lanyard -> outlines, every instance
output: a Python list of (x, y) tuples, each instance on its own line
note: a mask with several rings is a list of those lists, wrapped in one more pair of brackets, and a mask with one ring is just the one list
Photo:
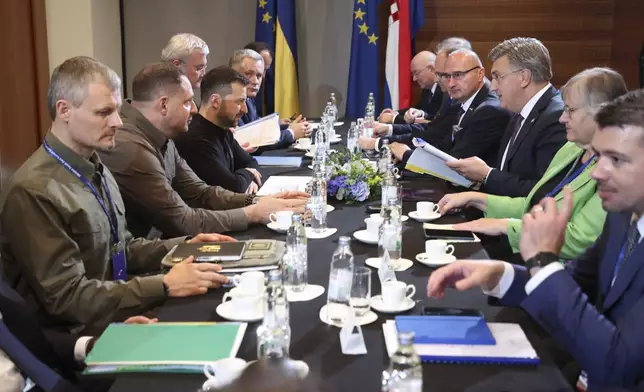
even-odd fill
[(110, 209), (108, 207), (98, 191), (91, 181), (86, 178), (55, 152), (47, 142), (43, 140), (43, 147), (49, 155), (55, 159), (67, 170), (78, 179), (90, 190), (105, 213), (109, 222), (112, 239), (112, 256), (114, 275), (114, 279), (121, 279), (125, 280), (127, 276), (125, 272), (125, 265), (124, 250), (119, 248), (119, 244), (118, 223), (116, 217), (113, 213), (115, 209), (110, 190), (104, 178), (102, 178), (102, 182)]
[[(573, 173), (565, 177), (553, 190), (546, 195), (546, 197), (552, 197), (557, 194), (567, 185), (580, 175), (594, 160), (597, 154), (594, 154), (589, 160), (580, 167)], [(573, 166), (574, 168), (574, 163)]]

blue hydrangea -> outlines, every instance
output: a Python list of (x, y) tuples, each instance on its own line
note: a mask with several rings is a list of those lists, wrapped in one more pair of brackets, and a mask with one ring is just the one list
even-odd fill
[(345, 184), (346, 176), (342, 175), (344, 176), (338, 176), (328, 181), (327, 186), (327, 191), (328, 195), (333, 196), (331, 197), (336, 196), (338, 190), (344, 188)]
[(369, 189), (368, 184), (364, 181), (357, 181), (348, 187), (350, 191), (353, 199), (361, 202), (365, 200), (369, 197)]

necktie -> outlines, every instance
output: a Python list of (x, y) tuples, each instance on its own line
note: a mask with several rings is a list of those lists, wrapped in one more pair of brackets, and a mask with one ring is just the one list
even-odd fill
[(460, 126), (461, 118), (464, 115), (465, 111), (463, 107), (464, 106), (461, 106), (458, 112), (456, 117), (457, 121), (452, 127), (452, 143), (454, 142), (456, 133), (460, 130)]
[(2, 320), (0, 315), (0, 347), (11, 359), (18, 368), (38, 386), (43, 390), (48, 392), (68, 390), (71, 391), (76, 389), (63, 379), (50, 368), (43, 363), (28, 350), (13, 334)]
[(523, 120), (522, 114), (517, 113), (511, 120), (508, 127), (512, 132), (511, 136), (507, 145), (501, 161), (501, 165), (500, 166), (501, 170), (504, 170), (506, 165), (505, 166), (507, 155), (515, 141), (521, 128), (521, 124)]
[(627, 232), (623, 257), (618, 261), (614, 273), (613, 282), (614, 282), (619, 272), (623, 266), (626, 261), (633, 252), (640, 240), (641, 235), (640, 234), (637, 225), (638, 221), (636, 218), (631, 224)]

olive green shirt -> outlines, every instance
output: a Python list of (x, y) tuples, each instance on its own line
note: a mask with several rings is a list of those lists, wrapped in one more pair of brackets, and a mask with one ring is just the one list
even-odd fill
[[(92, 181), (106, 201), (102, 177), (109, 188), (118, 224), (119, 237), (125, 247), (129, 281), (113, 281), (112, 258), (112, 239), (108, 217), (91, 191), (41, 146), (16, 172), (0, 195), (0, 210), (2, 267), (4, 278), (36, 309), (44, 324), (74, 329), (82, 325), (101, 327), (112, 321), (121, 321), (162, 303), (165, 297), (160, 268), (160, 261), (174, 245), (183, 242), (185, 238), (151, 241), (133, 238), (126, 226), (124, 204), (113, 176), (103, 165), (95, 153), (88, 161), (76, 154), (50, 132), (44, 138), (54, 151), (88, 180)], [(139, 278), (132, 275), (151, 272), (156, 274)]]
[(195, 235), (199, 233), (216, 233), (245, 230), (248, 226), (247, 216), (241, 208), (246, 205), (246, 195), (232, 192), (218, 186), (210, 186), (200, 179), (180, 156), (172, 140), (170, 140), (133, 106), (125, 100), (120, 112), (124, 126), (117, 131), (115, 148), (109, 152), (101, 152), (101, 159), (113, 174), (120, 188), (126, 207), (128, 225), (133, 234), (147, 238), (168, 237), (183, 235)]

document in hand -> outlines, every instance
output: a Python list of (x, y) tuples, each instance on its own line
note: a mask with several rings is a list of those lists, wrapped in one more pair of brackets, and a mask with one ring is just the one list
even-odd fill
[(280, 130), (279, 117), (277, 113), (274, 113), (270, 115), (244, 125), (237, 128), (234, 134), (234, 138), (241, 144), (248, 143), (250, 147), (257, 147), (274, 144), (278, 142), (280, 138)]
[(464, 177), (446, 165), (447, 160), (448, 162), (457, 159), (432, 146), (424, 141), (419, 139), (415, 139), (413, 144), (417, 147), (413, 152), (407, 163), (405, 168), (410, 171), (418, 173), (427, 174), (434, 176), (464, 187), (469, 187), (474, 183)]
[(264, 183), (257, 193), (256, 196), (264, 196), (285, 191), (305, 191), (308, 183), (313, 179), (309, 176), (270, 176)]

